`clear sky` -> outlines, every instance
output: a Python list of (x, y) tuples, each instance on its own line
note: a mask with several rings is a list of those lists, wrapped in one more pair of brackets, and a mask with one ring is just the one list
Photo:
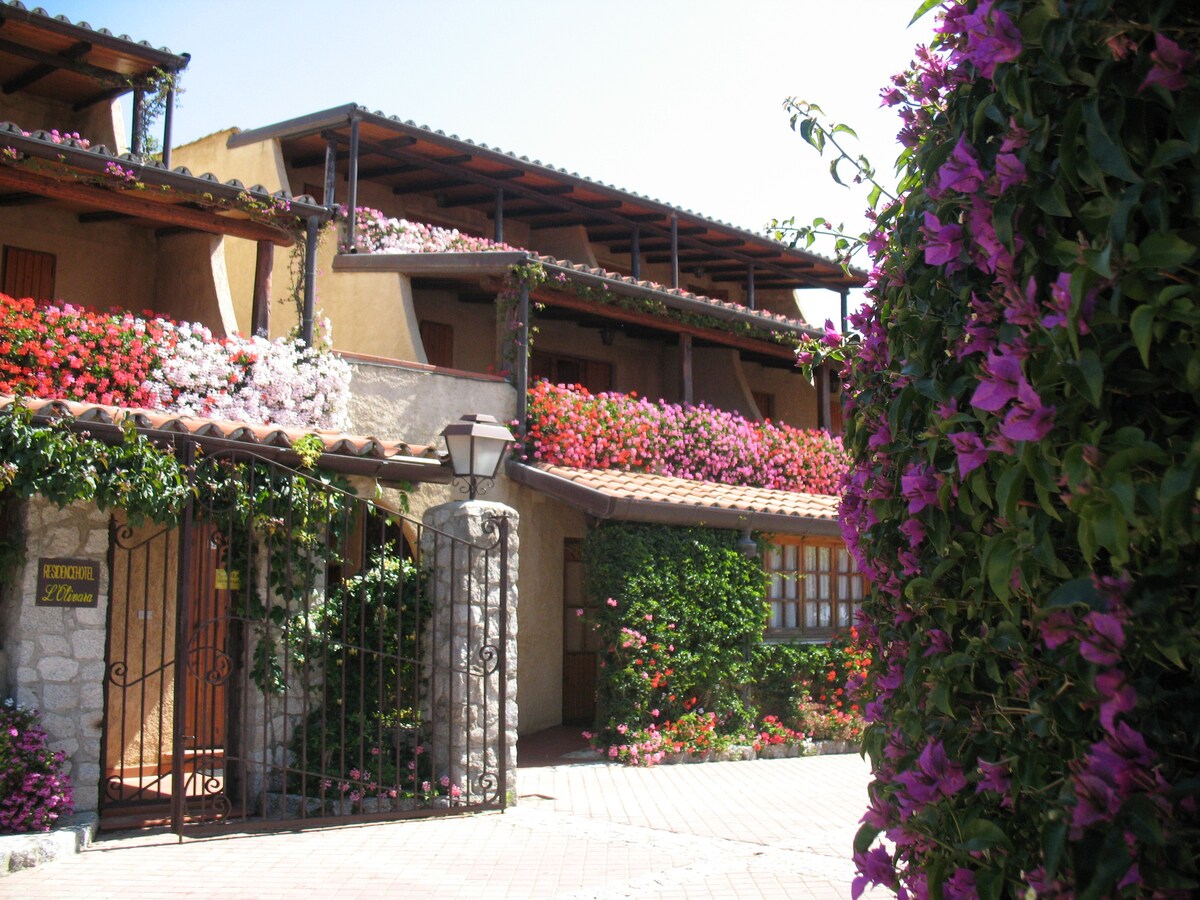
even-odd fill
[[(772, 218), (826, 216), (859, 229), (865, 194), (833, 185), (825, 162), (790, 130), (782, 105), (788, 95), (816, 102), (833, 118), (856, 127), (863, 151), (887, 177), (897, 152), (895, 114), (879, 106), (879, 90), (910, 61), (914, 45), (929, 41), (933, 16), (907, 27), (918, 0), (545, 0), (339, 0), (37, 0), (51, 13), (192, 55), (175, 121), (176, 145), (232, 125), (247, 129), (351, 102), (509, 151), (755, 231)], [(239, 173), (216, 172), (224, 181)]]

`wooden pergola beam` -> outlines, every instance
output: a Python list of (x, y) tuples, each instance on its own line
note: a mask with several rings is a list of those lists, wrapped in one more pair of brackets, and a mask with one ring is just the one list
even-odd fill
[(171, 195), (147, 192), (135, 194), (131, 191), (114, 190), (76, 182), (59, 181), (0, 165), (0, 189), (8, 188), (60, 201), (76, 203), (104, 211), (128, 215), (162, 225), (183, 227), (212, 234), (227, 235), (255, 241), (268, 240), (279, 246), (291, 246), (295, 239), (289, 232), (251, 220), (220, 215), (215, 210), (203, 209), (163, 199), (149, 199)]
[(712, 343), (762, 355), (781, 359), (794, 360), (795, 354), (793, 349), (784, 345), (764, 341), (715, 329), (698, 326), (663, 318), (654, 314), (630, 310), (614, 305), (599, 305), (595, 302), (566, 293), (541, 289), (531, 293), (531, 298), (543, 304), (604, 317), (612, 320), (646, 327), (654, 331), (690, 336)]

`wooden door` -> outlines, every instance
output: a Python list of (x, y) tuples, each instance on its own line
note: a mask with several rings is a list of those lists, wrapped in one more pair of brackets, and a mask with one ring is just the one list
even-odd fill
[(593, 726), (596, 712), (596, 678), (600, 646), (599, 637), (594, 628), (595, 616), (583, 589), (583, 572), (582, 541), (568, 538), (564, 541), (563, 584), (563, 687), (562, 718), (563, 724)]

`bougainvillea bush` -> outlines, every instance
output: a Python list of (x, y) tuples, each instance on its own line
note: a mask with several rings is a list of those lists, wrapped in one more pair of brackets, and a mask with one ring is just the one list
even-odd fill
[(581, 386), (555, 385), (543, 380), (530, 389), (525, 449), (526, 459), (577, 468), (617, 468), (720, 483), (820, 494), (835, 494), (848, 465), (839, 439), (819, 429), (797, 429), (782, 423), (758, 422), (703, 404), (695, 406), (656, 402), (632, 394), (608, 393), (593, 394)]
[(73, 811), (72, 789), (69, 777), (64, 774), (65, 753), (46, 748), (46, 733), (39, 725), (36, 711), (16, 705), (10, 697), (0, 707), (0, 834), (48, 830), (62, 817)]
[(1170, 0), (1047, 2), (1040, 0), (969, 0), (946, 7), (938, 40), (884, 95), (904, 118), (901, 197), (878, 214), (871, 304), (854, 320), (862, 340), (847, 362), (847, 443), (855, 464), (841, 509), (847, 539), (873, 586), (865, 607), (876, 695), (867, 706), (872, 801), (857, 843), (856, 895), (871, 882), (912, 897), (1196, 896), (1200, 853), (1200, 494), (1200, 7)]
[(297, 340), (232, 337), (218, 340), (203, 326), (173, 321), (147, 313), (140, 316), (119, 309), (105, 314), (64, 303), (41, 303), (0, 294), (0, 393), (164, 410), (173, 413), (302, 427), (344, 428), (348, 409), (350, 370), (345, 361), (321, 348), (306, 348)]

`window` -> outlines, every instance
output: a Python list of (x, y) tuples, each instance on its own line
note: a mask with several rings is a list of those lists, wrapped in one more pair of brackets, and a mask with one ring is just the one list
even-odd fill
[(453, 327), (447, 324), (429, 321), (421, 321), (419, 325), (420, 338), (424, 347), (428, 364), (443, 368), (453, 368)]
[(773, 394), (759, 391), (752, 391), (752, 397), (761, 415), (765, 419), (775, 419), (775, 398)]
[(770, 606), (768, 632), (791, 636), (827, 638), (836, 632), (854, 625), (854, 615), (864, 597), (864, 579), (844, 544), (836, 539), (804, 538), (781, 538), (769, 545), (764, 560), (769, 582), (767, 599)]
[(594, 394), (612, 390), (613, 384), (612, 363), (571, 357), (535, 350), (531, 353), (530, 364), (531, 381), (544, 379), (556, 384), (581, 385)]
[(3, 254), (3, 293), (17, 299), (30, 298), (37, 300), (50, 300), (54, 298), (56, 259), (55, 254), (10, 246), (5, 246)]

